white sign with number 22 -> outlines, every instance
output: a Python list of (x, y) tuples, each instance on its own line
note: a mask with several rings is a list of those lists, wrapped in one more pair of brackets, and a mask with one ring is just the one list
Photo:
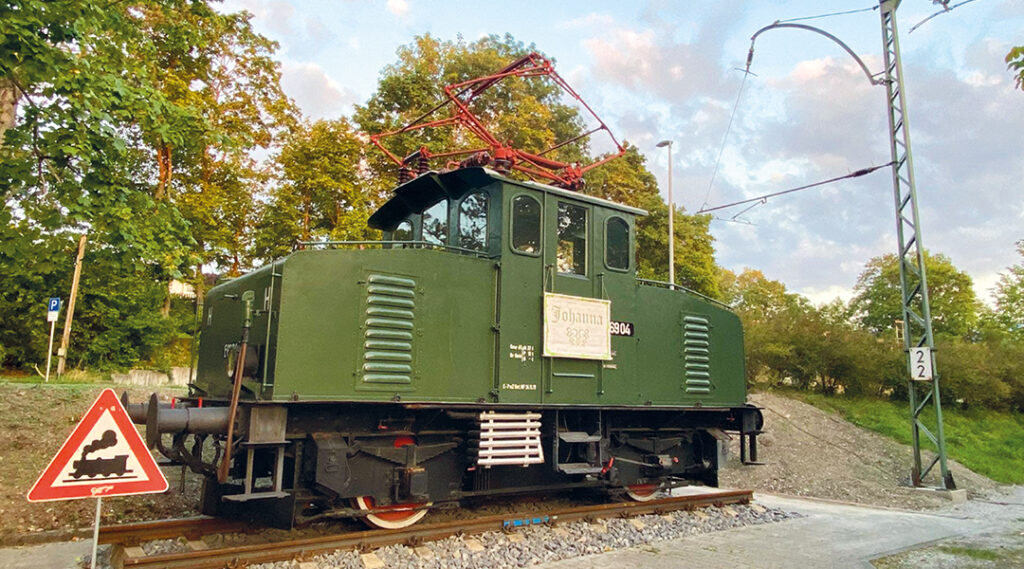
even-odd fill
[(911, 372), (911, 379), (917, 381), (931, 381), (933, 378), (933, 373), (932, 360), (929, 347), (920, 347), (918, 348), (910, 348), (909, 352)]

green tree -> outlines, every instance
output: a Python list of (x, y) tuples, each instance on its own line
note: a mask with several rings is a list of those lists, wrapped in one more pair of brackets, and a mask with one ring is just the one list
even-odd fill
[(848, 307), (838, 300), (821, 307), (814, 307), (803, 296), (787, 291), (783, 283), (766, 278), (760, 271), (747, 269), (738, 276), (728, 271), (720, 271), (723, 294), (736, 309), (744, 324), (748, 381), (789, 384), (801, 389), (816, 390), (826, 394), (838, 393), (879, 395), (905, 392), (905, 365), (902, 350), (893, 340), (876, 338), (850, 321)]
[[(216, 14), (204, 1), (145, 0), (128, 4), (95, 1), (65, 2), (18, 0), (0, 6), (0, 122), (4, 131), (0, 151), (0, 244), (0, 274), (13, 275), (22, 288), (3, 295), (0, 311), (6, 365), (26, 365), (46, 358), (37, 340), (37, 309), (48, 296), (66, 296), (76, 236), (87, 232), (89, 240), (71, 352), (89, 354), (82, 363), (122, 366), (137, 358), (145, 358), (175, 335), (174, 322), (150, 325), (149, 316), (160, 316), (168, 280), (181, 277), (196, 261), (193, 216), (180, 198), (205, 163), (203, 150), (231, 162), (246, 149), (264, 143), (264, 117), (247, 107), (264, 108), (237, 93), (259, 87), (239, 84), (255, 77), (244, 67), (247, 55), (262, 56), (257, 35), (243, 41), (236, 32), (248, 25), (248, 16)], [(92, 348), (115, 336), (128, 343), (122, 355), (104, 355)], [(237, 203), (252, 204), (252, 193), (245, 194)], [(220, 84), (219, 97), (205, 92)]]
[[(995, 306), (994, 319), (1002, 329), (1017, 341), (1024, 341), (1024, 263), (1018, 263), (1008, 268), (1006, 273), (1001, 274), (994, 291)], [(1016, 243), (1018, 253), (1024, 258), (1024, 239)]]
[(371, 231), (365, 223), (380, 197), (365, 189), (365, 180), (359, 171), (363, 145), (347, 120), (343, 118), (331, 121), (324, 120), (302, 125), (288, 138), (277, 159), (282, 178), (279, 186), (273, 190), (271, 200), (262, 213), (257, 244), (258, 253), (267, 259), (287, 254), (298, 241), (330, 239), (343, 240), (363, 240), (371, 237)]
[(944, 398), (951, 403), (993, 409), (1004, 410), (1010, 408), (1012, 393), (1011, 385), (1004, 378), (1005, 363), (996, 351), (1001, 348), (985, 343), (976, 343), (954, 338), (945, 338), (936, 345), (937, 370), (940, 375)]
[[(511, 37), (491, 35), (470, 43), (442, 41), (429, 34), (415, 38), (412, 43), (397, 50), (398, 61), (382, 70), (377, 90), (365, 104), (356, 108), (354, 120), (364, 132), (375, 133), (398, 130), (444, 100), (442, 87), (496, 73), (513, 61), (538, 50)], [(576, 137), (583, 132), (583, 123), (576, 108), (562, 101), (560, 88), (548, 79), (537, 77), (529, 78), (511, 77), (496, 84), (473, 101), (469, 108), (499, 140), (511, 142), (514, 147), (537, 152)], [(434, 152), (479, 147), (479, 141), (448, 129), (426, 129), (388, 138), (387, 145), (397, 156), (405, 156), (423, 146)], [(582, 140), (562, 147), (547, 157), (567, 162), (579, 161), (586, 153), (586, 142)], [(377, 177), (394, 172), (394, 166), (378, 151), (368, 155), (368, 165)]]
[(799, 295), (788, 292), (783, 283), (766, 278), (761, 271), (746, 269), (739, 275), (734, 275), (724, 293), (743, 321), (748, 383), (760, 381), (777, 382), (786, 379), (790, 374), (791, 364), (795, 351), (791, 337), (795, 320), (810, 307)]
[[(925, 265), (928, 283), (933, 332), (937, 335), (956, 337), (965, 337), (973, 332), (978, 322), (979, 303), (974, 293), (970, 276), (953, 265), (949, 258), (941, 254), (933, 255), (925, 251)], [(879, 335), (893, 329), (895, 321), (902, 319), (901, 292), (898, 260), (893, 253), (870, 259), (854, 287), (855, 295), (851, 302), (851, 309), (861, 324), (874, 334)]]
[(795, 293), (788, 292), (784, 284), (778, 281), (768, 279), (760, 270), (745, 269), (741, 274), (735, 277), (735, 282), (730, 292), (731, 304), (736, 310), (745, 313), (758, 320), (768, 320), (775, 316), (789, 311), (798, 312), (807, 312), (811, 307), (807, 299)]
[(1017, 88), (1024, 90), (1024, 46), (1018, 46), (1011, 49), (1008, 53), (1005, 58), (1008, 67), (1014, 74), (1015, 83)]
[(255, 149), (272, 149), (296, 123), (297, 109), (281, 90), (279, 66), (273, 57), (277, 44), (254, 32), (250, 13), (220, 13), (202, 1), (149, 6), (140, 12), (139, 25), (154, 41), (153, 50), (136, 52), (137, 65), (148, 68), (159, 80), (157, 86), (169, 100), (194, 110), (198, 120), (184, 137), (170, 138), (157, 128), (144, 139), (154, 153), (159, 172), (153, 198), (172, 201), (189, 223), (200, 254), (193, 275), (194, 283), (201, 284), (201, 264), (212, 263), (235, 275), (250, 264), (260, 196), (269, 179), (251, 155)]
[[(45, 344), (37, 343), (39, 320), (26, 321), (25, 315), (39, 316), (37, 307), (49, 296), (66, 296), (72, 247), (80, 233), (89, 233), (90, 250), (102, 249), (127, 270), (150, 273), (165, 282), (178, 274), (189, 259), (190, 240), (182, 217), (173, 206), (153, 199), (149, 174), (155, 170), (141, 141), (147, 130), (163, 127), (168, 136), (177, 136), (195, 113), (168, 100), (159, 92), (149, 71), (136, 65), (130, 53), (153, 46), (152, 38), (138, 30), (135, 7), (93, 1), (58, 3), (26, 0), (0, 5), (0, 83), (20, 108), (14, 117), (9, 116), (0, 151), (0, 188), (4, 200), (0, 212), (0, 273), (13, 276), (22, 288), (5, 295), (0, 318), (7, 364), (24, 365), (45, 359)], [(140, 342), (157, 345), (167, 339), (159, 333), (140, 338)], [(135, 295), (138, 290), (106, 288), (106, 295)], [(87, 323), (76, 318), (76, 327)], [(119, 325), (113, 318), (106, 325)]]

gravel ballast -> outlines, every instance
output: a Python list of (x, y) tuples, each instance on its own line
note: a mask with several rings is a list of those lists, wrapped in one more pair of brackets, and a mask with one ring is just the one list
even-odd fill
[[(453, 537), (423, 544), (414, 548), (402, 545), (389, 546), (374, 551), (372, 556), (353, 551), (343, 551), (317, 556), (301, 565), (302, 569), (372, 569), (377, 566), (400, 569), (525, 567), (535, 564), (599, 553), (720, 530), (756, 524), (770, 523), (789, 519), (795, 515), (776, 509), (768, 509), (755, 504), (675, 512), (664, 515), (645, 515), (627, 519), (617, 518), (592, 522), (574, 522), (553, 526), (541, 525), (522, 528), (512, 533), (492, 532), (471, 536)], [(296, 560), (252, 566), (261, 569), (298, 569), (300, 565)]]

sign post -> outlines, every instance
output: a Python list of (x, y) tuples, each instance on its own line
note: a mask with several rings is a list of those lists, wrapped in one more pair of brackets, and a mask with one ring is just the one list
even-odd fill
[(48, 382), (50, 372), (55, 326), (58, 316), (61, 304), (61, 299), (56, 297), (52, 297), (48, 299), (47, 308), (47, 320), (50, 324), (49, 342), (47, 356), (46, 372), (44, 381)]
[(49, 501), (95, 497), (97, 501), (92, 563), (95, 568), (102, 497), (165, 492), (168, 487), (168, 483), (114, 391), (108, 388), (103, 391), (83, 417), (27, 494), (29, 502)]

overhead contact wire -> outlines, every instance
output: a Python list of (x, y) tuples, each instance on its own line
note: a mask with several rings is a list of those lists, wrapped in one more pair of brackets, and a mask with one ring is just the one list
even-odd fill
[(723, 139), (717, 156), (715, 165), (705, 198), (701, 207), (706, 206), (716, 177), (727, 140), (729, 134), (737, 111), (740, 100), (747, 78), (750, 74), (749, 69), (743, 71), (743, 78), (740, 85)]
[(777, 23), (793, 22), (817, 19), (836, 16), (847, 15), (877, 10), (880, 6), (878, 5), (867, 8), (836, 12), (818, 15), (781, 20), (777, 21)]
[(933, 14), (911, 27), (908, 33), (911, 33), (922, 26), (923, 24), (940, 15), (945, 14), (959, 7), (972, 2), (976, 0), (965, 0), (952, 6), (948, 6), (948, 2), (944, 3), (944, 9)]
[(808, 189), (847, 179), (863, 176), (885, 167), (891, 166), (894, 162), (891, 162), (877, 166), (874, 166), (858, 170), (849, 174), (781, 191), (739, 201), (713, 207), (700, 209), (697, 214), (707, 213), (754, 202), (766, 203), (768, 199), (775, 197)]

